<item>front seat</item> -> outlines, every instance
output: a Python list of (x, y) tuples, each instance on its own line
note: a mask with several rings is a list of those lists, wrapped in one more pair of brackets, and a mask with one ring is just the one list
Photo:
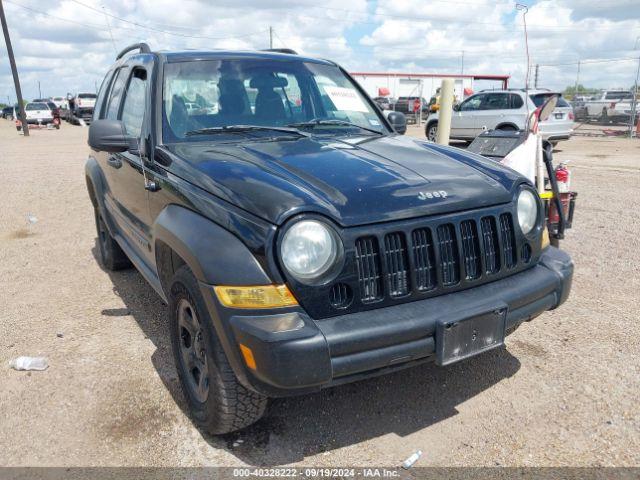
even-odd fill
[(285, 78), (265, 75), (261, 75), (253, 78), (250, 83), (250, 87), (258, 89), (255, 101), (255, 115), (257, 119), (275, 124), (282, 123), (287, 117), (283, 101), (280, 95), (274, 91), (274, 88), (284, 88), (288, 83)]

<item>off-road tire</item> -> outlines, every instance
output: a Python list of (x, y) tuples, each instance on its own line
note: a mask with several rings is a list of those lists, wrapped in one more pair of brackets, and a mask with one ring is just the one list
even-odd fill
[(436, 142), (437, 136), (438, 121), (435, 121), (428, 124), (425, 131), (425, 136), (426, 134), (427, 139), (433, 142)]
[(111, 271), (116, 271), (132, 267), (129, 259), (118, 244), (116, 240), (111, 236), (101, 215), (98, 208), (94, 208), (94, 212), (97, 232), (97, 239), (100, 261), (105, 269)]
[[(259, 420), (263, 415), (267, 405), (267, 397), (249, 390), (239, 383), (231, 367), (215, 330), (197, 281), (190, 269), (185, 265), (178, 269), (172, 280), (169, 293), (170, 321), (170, 334), (176, 367), (191, 414), (196, 424), (210, 434), (217, 435), (232, 432), (243, 428)], [(179, 322), (180, 305), (186, 301), (193, 310), (201, 327), (202, 343), (206, 349), (205, 356), (208, 381), (208, 393), (203, 401), (199, 400), (189, 380), (191, 373), (185, 365), (181, 344), (184, 340)]]

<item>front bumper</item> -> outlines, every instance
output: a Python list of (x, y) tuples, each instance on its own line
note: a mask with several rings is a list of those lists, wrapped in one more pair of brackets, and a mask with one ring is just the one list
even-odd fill
[[(573, 272), (573, 262), (565, 252), (549, 246), (543, 253), (538, 264), (530, 269), (497, 281), (466, 290), (423, 300), (362, 312), (318, 320), (311, 319), (301, 308), (273, 310), (267, 314), (257, 311), (249, 312), (224, 308), (218, 303), (210, 286), (202, 283), (202, 290), (216, 324), (216, 329), (237, 377), (246, 387), (272, 397), (300, 394), (385, 373), (435, 359), (436, 345), (435, 334), (437, 322), (451, 318), (463, 318), (496, 305), (506, 306), (506, 333), (511, 333), (524, 321), (531, 320), (543, 312), (557, 307), (565, 301), (570, 291)], [(300, 328), (281, 332), (268, 331), (264, 324), (271, 323), (280, 316), (295, 316)], [(242, 360), (238, 347), (240, 343), (251, 349), (257, 366), (256, 370), (249, 370)]]

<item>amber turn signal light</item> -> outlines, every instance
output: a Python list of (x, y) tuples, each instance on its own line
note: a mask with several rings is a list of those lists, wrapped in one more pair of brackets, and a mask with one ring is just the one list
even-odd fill
[(257, 366), (251, 349), (243, 344), (239, 344), (240, 349), (246, 363), (247, 367), (253, 370), (257, 370)]
[(286, 307), (299, 305), (297, 301), (286, 285), (265, 285), (263, 286), (215, 286), (214, 290), (219, 300), (224, 306), (232, 308), (257, 309)]

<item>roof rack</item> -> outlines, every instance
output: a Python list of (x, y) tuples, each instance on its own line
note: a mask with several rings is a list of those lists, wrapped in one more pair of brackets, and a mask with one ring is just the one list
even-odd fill
[(295, 50), (287, 48), (271, 48), (269, 49), (264, 49), (261, 51), (269, 52), (280, 53), (297, 55), (298, 54)]
[(139, 50), (139, 53), (150, 53), (151, 51), (149, 45), (145, 43), (137, 43), (129, 46), (125, 48), (117, 55), (116, 60), (120, 59), (121, 58), (127, 53), (134, 50)]

